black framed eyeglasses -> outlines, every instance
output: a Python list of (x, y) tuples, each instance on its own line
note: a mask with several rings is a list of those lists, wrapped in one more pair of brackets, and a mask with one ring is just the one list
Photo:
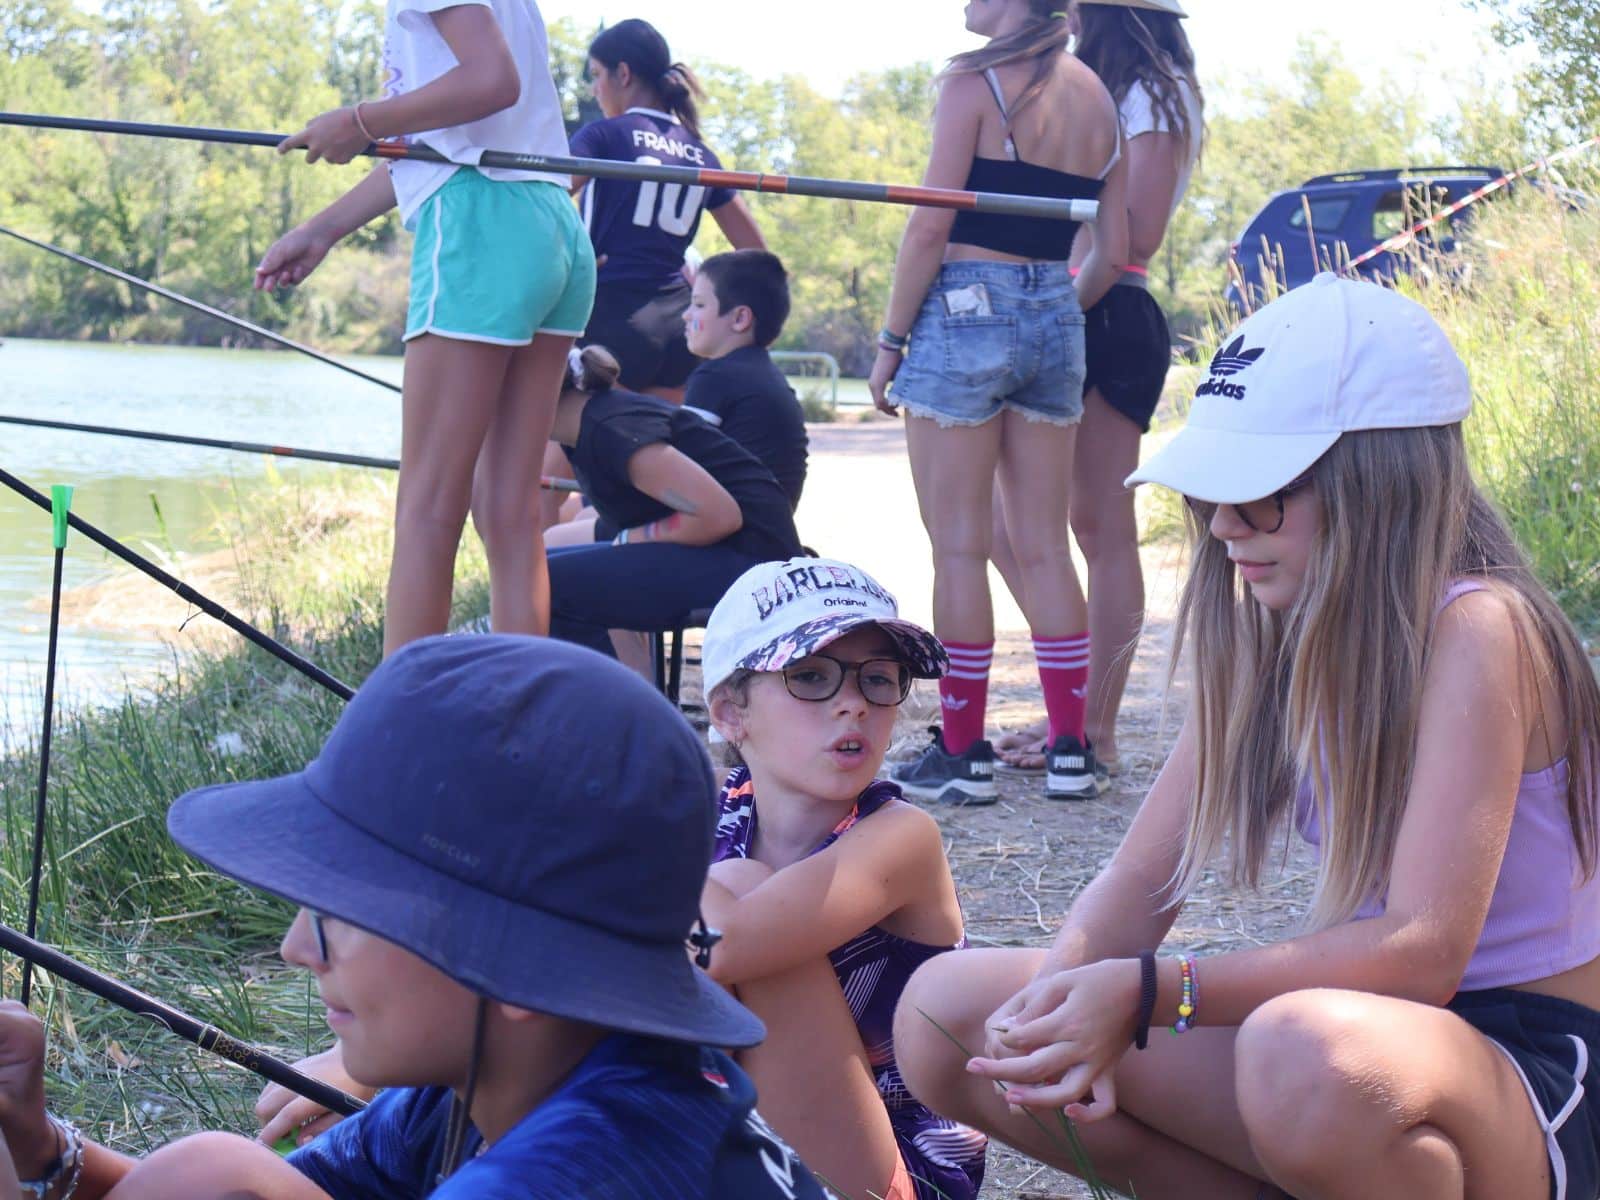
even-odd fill
[[(1280, 531), (1285, 518), (1285, 501), (1287, 497), (1311, 486), (1313, 482), (1312, 474), (1308, 471), (1271, 495), (1257, 500), (1229, 505), (1249, 528), (1260, 533), (1271, 534)], [(1219, 506), (1216, 502), (1203, 501), (1185, 495), (1185, 502), (1203, 524), (1209, 527)]]
[(827, 701), (837, 695), (848, 675), (854, 672), (858, 690), (868, 703), (883, 707), (896, 707), (905, 700), (911, 687), (912, 675), (908, 665), (896, 659), (878, 658), (850, 664), (823, 654), (813, 654), (784, 668), (781, 672), (787, 691), (797, 699), (815, 702)]
[(327, 918), (316, 910), (306, 907), (309, 922), (317, 944), (320, 962), (326, 965), (330, 961), (328, 951), (324, 922)]

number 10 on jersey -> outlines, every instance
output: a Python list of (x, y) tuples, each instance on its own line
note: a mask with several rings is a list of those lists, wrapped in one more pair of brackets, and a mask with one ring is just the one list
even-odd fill
[[(700, 186), (685, 186), (675, 183), (662, 184), (656, 181), (641, 181), (633, 219), (634, 226), (645, 228), (654, 226), (669, 235), (688, 236), (698, 218), (707, 188)], [(634, 161), (661, 166), (661, 160), (652, 156), (640, 156)]]

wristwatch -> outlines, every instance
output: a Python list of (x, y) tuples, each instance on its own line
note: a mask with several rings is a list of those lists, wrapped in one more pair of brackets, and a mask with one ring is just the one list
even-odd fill
[(83, 1167), (84, 1150), (81, 1134), (73, 1124), (47, 1113), (47, 1118), (57, 1135), (61, 1149), (54, 1161), (48, 1165), (42, 1177), (36, 1180), (19, 1180), (21, 1194), (29, 1200), (70, 1200), (77, 1188)]

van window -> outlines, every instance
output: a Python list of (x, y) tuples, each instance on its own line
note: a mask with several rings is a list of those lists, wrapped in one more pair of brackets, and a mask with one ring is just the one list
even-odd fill
[(1288, 222), (1290, 227), (1297, 230), (1306, 228), (1308, 206), (1310, 211), (1311, 225), (1314, 232), (1333, 232), (1341, 227), (1352, 205), (1352, 198), (1348, 196), (1323, 197), (1297, 199), (1290, 212)]

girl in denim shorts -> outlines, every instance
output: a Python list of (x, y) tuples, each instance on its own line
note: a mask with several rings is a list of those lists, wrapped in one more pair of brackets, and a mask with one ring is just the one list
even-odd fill
[(1127, 257), (1125, 170), (1117, 108), (1099, 80), (1065, 51), (1070, 31), (1058, 0), (974, 0), (967, 8), (967, 29), (990, 39), (985, 47), (953, 58), (941, 80), (928, 185), (1101, 202), (1097, 236), (1075, 282), (1067, 268), (1077, 226), (1071, 222), (919, 209), (909, 218), (870, 387), (882, 411), (907, 410), (907, 441), (919, 503), (935, 556), (934, 626), (952, 661), (941, 685), (942, 725), (920, 757), (895, 769), (894, 778), (912, 795), (959, 804), (994, 802), (994, 750), (984, 738), (984, 716), (995, 632), (986, 574), (996, 478), (1021, 570), (1021, 606), (1032, 630), (1052, 739), (1047, 791), (1060, 797), (1092, 793), (1096, 773), (1084, 737), (1088, 611), (1068, 552), (1067, 517), (1076, 426), (1083, 413), (1084, 311), (1110, 288)]
[(351, 192), (274, 243), (255, 272), (258, 290), (298, 284), (314, 270), (337, 241), (395, 206), (414, 237), (406, 346), (401, 459), (394, 548), (385, 613), (385, 652), (447, 627), (455, 554), (469, 508), (488, 554), (493, 627), (500, 632), (543, 633), (549, 622), (549, 589), (537, 506), (539, 470), (569, 349), (588, 321), (595, 289), (595, 258), (587, 235), (566, 193), (568, 177), (474, 166), (490, 150), (561, 156), (568, 149), (559, 100), (550, 74), (548, 36), (535, 0), (389, 0), (384, 47), (386, 97), (323, 113), (279, 148), (305, 147), (309, 161), (347, 162), (376, 139), (418, 140), (451, 161), (379, 163)]
[[(1098, 773), (1097, 790), (1104, 790), (1118, 763), (1117, 717), (1144, 619), (1144, 589), (1133, 492), (1122, 483), (1138, 464), (1141, 442), (1162, 395), (1173, 352), (1166, 316), (1149, 287), (1149, 268), (1183, 199), (1203, 141), (1203, 98), (1179, 0), (1127, 0), (1120, 2), (1073, 4), (1068, 21), (1075, 33), (1074, 56), (1092, 68), (1119, 103), (1129, 175), (1129, 258), (1123, 275), (1085, 315), (1086, 361), (1083, 422), (1079, 429), (1070, 521), (1087, 570), (1090, 641), (1086, 733)], [(1044, 720), (996, 739), (997, 770), (1042, 775), (1049, 749), (1047, 724)], [(998, 511), (993, 562), (1016, 592), (1022, 589)], [(1081, 257), (1087, 239), (1080, 238), (1076, 251)]]

